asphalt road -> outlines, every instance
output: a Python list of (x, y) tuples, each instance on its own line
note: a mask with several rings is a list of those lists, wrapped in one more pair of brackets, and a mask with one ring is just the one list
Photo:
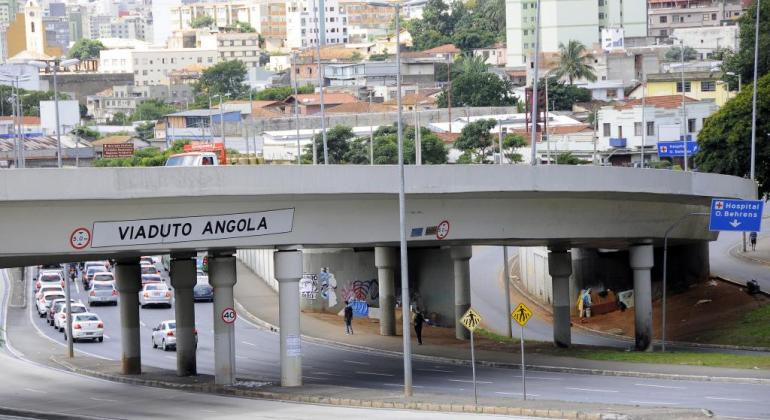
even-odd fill
[[(712, 274), (720, 276), (745, 284), (745, 282), (752, 279), (756, 279), (762, 290), (770, 291), (770, 268), (763, 264), (749, 261), (739, 260), (730, 255), (730, 251), (734, 248), (742, 246), (742, 234), (739, 232), (721, 232), (717, 241), (710, 242), (710, 256), (711, 270)], [(765, 237), (770, 235), (770, 218), (765, 217), (763, 220), (759, 237)]]
[[(533, 372), (527, 375), (528, 397), (536, 399), (681, 408), (707, 408), (720, 415), (756, 418), (770, 418), (770, 385), (731, 384), (710, 382), (646, 379), (626, 377), (611, 377), (543, 372)], [(403, 361), (399, 358), (340, 349), (306, 342), (303, 346), (303, 381), (309, 384), (343, 385), (361, 388), (394, 391), (401, 387)], [(261, 329), (239, 318), (236, 322), (236, 371), (238, 377), (262, 381), (279, 382), (279, 343), (277, 334)], [(414, 361), (414, 387), (419, 391), (449, 395), (469, 395), (472, 391), (471, 368), (454, 365)], [(519, 371), (507, 369), (478, 367), (477, 372), (479, 397), (521, 399), (521, 379)], [(175, 353), (152, 349), (150, 342), (151, 328), (162, 320), (173, 319), (173, 309), (148, 309), (140, 309), (143, 364), (168, 369), (176, 368)], [(106, 336), (103, 343), (75, 343), (76, 349), (98, 357), (115, 360), (120, 359), (119, 309), (114, 306), (92, 308), (104, 319)], [(197, 303), (196, 308), (196, 322), (199, 333), (198, 368), (201, 373), (213, 373), (213, 312), (211, 303)], [(37, 316), (33, 305), (29, 305), (29, 315), (33, 324), (41, 333), (64, 346), (63, 336)], [(86, 297), (78, 285), (77, 296), (85, 301)]]

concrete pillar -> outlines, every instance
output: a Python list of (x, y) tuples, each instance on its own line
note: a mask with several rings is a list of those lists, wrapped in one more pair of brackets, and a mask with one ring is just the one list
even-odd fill
[(195, 315), (193, 289), (197, 281), (195, 256), (190, 254), (182, 255), (171, 254), (171, 282), (175, 295), (176, 341), (177, 365), (177, 376), (191, 376), (197, 374), (196, 350), (195, 333)]
[(397, 248), (389, 247), (375, 247), (375, 265), (378, 270), (379, 298), (380, 314), (380, 334), (384, 336), (392, 336), (396, 335), (395, 303), (395, 270), (398, 266), (398, 257)]
[(234, 322), (226, 323), (222, 316), (225, 311), (234, 311), (233, 287), (236, 282), (236, 262), (233, 252), (209, 254), (209, 280), (214, 289), (214, 305), (213, 315), (214, 319), (215, 369), (215, 385), (233, 385), (235, 381), (235, 345)]
[(456, 338), (462, 340), (466, 340), (470, 338), (470, 332), (458, 321), (471, 306), (470, 272), (469, 261), (472, 255), (472, 246), (453, 246), (450, 251), (450, 255), (453, 261), (454, 267), (455, 313)]
[(641, 351), (652, 351), (652, 341), (653, 331), (652, 324), (651, 269), (654, 265), (653, 252), (653, 246), (650, 244), (633, 245), (629, 248), (630, 266), (633, 270), (634, 290), (635, 332), (635, 349)]
[(553, 327), (554, 345), (565, 348), (571, 345), (569, 280), (572, 273), (572, 267), (571, 254), (567, 250), (561, 249), (550, 249), (548, 256), (548, 261), (549, 273), (552, 278), (553, 310)]
[(138, 293), (141, 289), (141, 275), (140, 262), (138, 258), (117, 260), (115, 271), (117, 289), (119, 293), (119, 307), (121, 323), (121, 342), (122, 347), (121, 366), (123, 374), (141, 374), (140, 322)]
[(303, 271), (303, 259), (301, 250), (294, 248), (278, 249), (274, 254), (275, 277), (279, 284), (279, 316), (280, 340), (281, 386), (287, 387), (302, 386), (300, 315), (300, 303), (299, 284)]

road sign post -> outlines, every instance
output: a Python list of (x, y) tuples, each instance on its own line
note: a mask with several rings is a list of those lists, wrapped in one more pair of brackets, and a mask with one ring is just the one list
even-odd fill
[(520, 341), (521, 361), (522, 391), (523, 399), (526, 400), (526, 369), (525, 362), (524, 339), (524, 328), (533, 315), (532, 311), (523, 303), (521, 303), (511, 312), (511, 318), (517, 322), (520, 326)]
[(466, 312), (460, 319), (460, 321), (470, 332), (471, 360), (472, 358), (472, 376), (474, 392), (474, 404), (477, 405), (477, 387), (476, 376), (475, 361), (474, 338), (474, 331), (480, 325), (481, 317), (473, 308), (469, 308)]

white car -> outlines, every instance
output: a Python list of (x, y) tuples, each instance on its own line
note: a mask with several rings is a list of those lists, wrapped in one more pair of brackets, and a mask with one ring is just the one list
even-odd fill
[(172, 306), (173, 298), (173, 294), (170, 288), (165, 283), (159, 282), (161, 283), (149, 283), (144, 285), (142, 291), (139, 292), (139, 304), (143, 309), (149, 305), (162, 305), (170, 308)]
[[(157, 326), (153, 330), (151, 338), (153, 348), (159, 348), (165, 351), (176, 348), (176, 324), (175, 320), (166, 320), (168, 321), (163, 321)], [(197, 349), (198, 337), (197, 329), (194, 329), (195, 344)]]
[(58, 272), (52, 271), (45, 271), (40, 273), (35, 284), (35, 288), (36, 292), (40, 290), (44, 286), (48, 286), (57, 285), (64, 289), (65, 284), (62, 276)]
[(54, 299), (61, 299), (65, 297), (64, 293), (57, 291), (51, 291), (43, 293), (40, 298), (35, 301), (38, 313), (41, 318), (46, 316), (46, 312), (49, 308), (51, 303)]
[[(83, 339), (91, 339), (95, 341), (102, 342), (104, 337), (104, 323), (96, 313), (85, 313), (73, 314), (72, 337), (74, 342)], [(63, 339), (67, 340), (67, 335), (66, 331)]]
[(60, 292), (64, 295), (64, 290), (60, 285), (56, 284), (46, 284), (40, 287), (42, 288), (35, 293), (35, 299), (37, 300), (41, 298), (45, 292), (49, 292), (56, 291)]
[(93, 282), (92, 287), (88, 295), (88, 302), (89, 306), (94, 306), (95, 304), (116, 305), (118, 304), (118, 292), (112, 282)]
[[(58, 312), (54, 316), (54, 328), (61, 332), (64, 332), (67, 323), (66, 310), (66, 305), (62, 305)], [(70, 304), (72, 315), (74, 316), (81, 313), (87, 313), (88, 311), (84, 304), (77, 302), (79, 303), (72, 303)]]
[(110, 272), (96, 272), (92, 275), (91, 284), (92, 285), (99, 282), (106, 283), (115, 284), (115, 278), (114, 273)]

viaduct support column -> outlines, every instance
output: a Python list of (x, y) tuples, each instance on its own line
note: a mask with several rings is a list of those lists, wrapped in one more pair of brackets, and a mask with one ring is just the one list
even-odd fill
[(571, 331), (569, 285), (569, 278), (572, 273), (571, 253), (563, 249), (551, 249), (548, 255), (548, 261), (549, 273), (552, 278), (553, 308), (553, 323), (554, 345), (564, 348), (571, 346)]
[(396, 335), (395, 305), (395, 270), (398, 265), (397, 258), (397, 248), (389, 247), (375, 247), (375, 265), (378, 270), (379, 298), (380, 312), (380, 334), (384, 336), (392, 336)]
[(141, 289), (141, 271), (139, 258), (131, 258), (133, 259), (118, 260), (116, 266), (116, 285), (119, 292), (119, 308), (121, 320), (122, 374), (141, 374), (141, 358), (139, 314), (139, 305), (138, 294)]
[(171, 254), (171, 283), (174, 289), (175, 299), (176, 341), (177, 365), (177, 376), (191, 376), (197, 374), (196, 350), (195, 333), (195, 317), (193, 289), (197, 281), (196, 264), (191, 254), (183, 254), (177, 255)]
[(634, 289), (635, 331), (635, 349), (641, 351), (652, 351), (652, 338), (653, 334), (652, 319), (651, 276), (650, 271), (654, 264), (653, 255), (653, 246), (650, 244), (633, 245), (629, 250), (630, 260), (630, 265), (633, 271)]
[(209, 253), (209, 273), (210, 283), (214, 289), (214, 305), (213, 315), (214, 319), (215, 351), (215, 385), (233, 385), (235, 381), (235, 345), (234, 322), (225, 322), (224, 312), (234, 312), (233, 287), (237, 281), (236, 274), (236, 262), (232, 251), (224, 253)]
[(450, 255), (453, 261), (454, 267), (455, 307), (456, 338), (462, 340), (466, 340), (470, 338), (470, 332), (458, 321), (471, 306), (470, 274), (469, 261), (472, 255), (472, 246), (453, 246), (450, 251)]
[(279, 316), (280, 338), (281, 386), (286, 387), (302, 386), (301, 346), (300, 325), (300, 303), (299, 284), (303, 271), (303, 260), (302, 251), (294, 247), (280, 249), (274, 253), (275, 278), (279, 283)]

